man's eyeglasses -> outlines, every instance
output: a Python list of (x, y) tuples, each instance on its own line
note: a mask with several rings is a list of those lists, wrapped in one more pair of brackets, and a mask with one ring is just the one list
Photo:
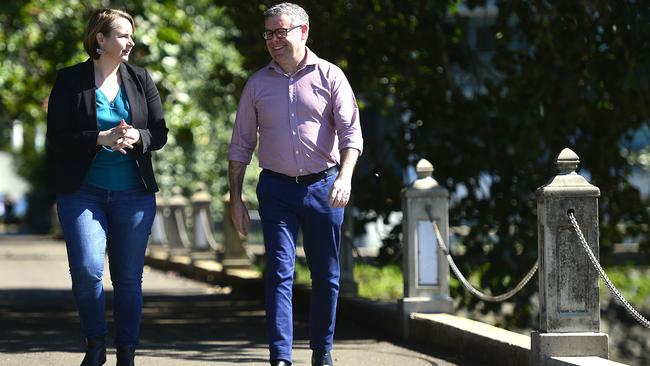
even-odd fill
[(263, 38), (266, 40), (270, 40), (272, 39), (274, 34), (278, 39), (282, 39), (286, 38), (289, 32), (294, 29), (301, 27), (303, 25), (297, 25), (290, 28), (280, 28), (273, 30), (265, 30), (263, 33)]

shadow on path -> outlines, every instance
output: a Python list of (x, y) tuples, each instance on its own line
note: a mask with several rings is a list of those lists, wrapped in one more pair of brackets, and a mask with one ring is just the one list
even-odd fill
[[(263, 305), (260, 299), (244, 294), (145, 294), (141, 340), (138, 355), (167, 360), (202, 361), (206, 363), (217, 360), (226, 364), (266, 364), (268, 355), (265, 335)], [(77, 314), (73, 304), (72, 293), (68, 290), (1, 290), (0, 295), (0, 354), (19, 354), (61, 352), (81, 353), (83, 349)], [(425, 349), (409, 348), (423, 353), (419, 358), (416, 353), (393, 347), (382, 346), (382, 336), (348, 322), (340, 322), (337, 326), (336, 353), (352, 352), (363, 358), (364, 353), (369, 357), (404, 357), (420, 359), (421, 364), (436, 365), (426, 354), (443, 358), (460, 365), (472, 365), (468, 363), (461, 363), (451, 355)], [(294, 351), (301, 350), (308, 352), (308, 331), (305, 317), (299, 314), (295, 320)], [(113, 329), (111, 311), (112, 294), (109, 290), (106, 294), (109, 326), (108, 345), (112, 345)], [(393, 343), (401, 343), (392, 338)], [(114, 353), (111, 346), (109, 353)]]
[[(138, 364), (143, 366), (214, 365), (268, 365), (268, 356), (261, 285), (246, 289), (236, 287), (232, 293), (225, 288), (182, 278), (175, 271), (144, 271), (144, 305), (141, 341), (138, 351)], [(64, 243), (43, 237), (13, 236), (0, 236), (0, 365), (14, 366), (75, 365), (81, 360), (84, 348), (77, 314), (70, 289), (69, 274)], [(450, 355), (428, 348), (418, 348), (387, 336), (382, 331), (357, 326), (354, 314), (339, 317), (333, 355), (338, 366), (378, 365), (425, 366), (471, 366), (466, 362), (460, 362), (458, 355)], [(294, 365), (307, 365), (310, 358), (306, 312), (308, 308), (308, 295), (298, 290), (295, 294), (294, 341)], [(112, 309), (112, 290), (106, 292), (107, 307), (109, 358), (108, 364), (114, 364)], [(104, 284), (110, 290), (110, 279)]]
[[(264, 334), (264, 313), (260, 301), (253, 299), (221, 294), (211, 295), (145, 295), (141, 339), (138, 354), (169, 359), (216, 360), (247, 364), (266, 361), (266, 342)], [(32, 353), (62, 351), (67, 352), (81, 352), (83, 348), (79, 322), (70, 290), (2, 290), (0, 297), (0, 353)], [(108, 344), (112, 345), (111, 293), (107, 292), (107, 318), (109, 322)]]

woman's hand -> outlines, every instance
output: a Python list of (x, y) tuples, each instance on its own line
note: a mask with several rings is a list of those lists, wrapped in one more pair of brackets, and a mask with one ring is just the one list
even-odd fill
[(114, 151), (118, 151), (123, 154), (127, 153), (125, 148), (132, 149), (135, 144), (140, 141), (140, 131), (127, 124), (123, 119), (117, 127), (121, 127), (125, 128), (123, 137), (119, 138), (116, 142), (111, 148)]
[(123, 154), (126, 154), (126, 148), (131, 149), (135, 143), (137, 143), (140, 139), (140, 134), (138, 130), (129, 125), (122, 119), (119, 125), (106, 131), (100, 131), (97, 140), (97, 144), (109, 147), (114, 151), (118, 151)]

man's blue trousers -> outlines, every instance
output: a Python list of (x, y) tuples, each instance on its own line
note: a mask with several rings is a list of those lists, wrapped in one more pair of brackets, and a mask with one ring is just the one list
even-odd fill
[(282, 359), (291, 362), (292, 341), (293, 337), (292, 292), (297, 236), (300, 228), (303, 235), (303, 245), (312, 281), (312, 294), (310, 312), (310, 348), (317, 353), (329, 352), (332, 348), (336, 317), (336, 309), (340, 278), (339, 255), (341, 228), (344, 215), (344, 208), (331, 208), (329, 204), (329, 194), (337, 174), (332, 175), (310, 184), (302, 184), (273, 174), (263, 170), (258, 181), (257, 192), (266, 252), (265, 293), (267, 332), (269, 339), (270, 360)]

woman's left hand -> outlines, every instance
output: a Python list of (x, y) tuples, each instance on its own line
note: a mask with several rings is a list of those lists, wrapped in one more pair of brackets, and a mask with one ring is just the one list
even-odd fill
[(115, 144), (110, 148), (114, 151), (118, 151), (123, 154), (127, 154), (126, 148), (132, 149), (135, 144), (140, 140), (140, 134), (138, 130), (129, 125), (128, 125), (123, 119), (118, 127), (124, 128), (125, 132), (123, 137), (118, 139)]

